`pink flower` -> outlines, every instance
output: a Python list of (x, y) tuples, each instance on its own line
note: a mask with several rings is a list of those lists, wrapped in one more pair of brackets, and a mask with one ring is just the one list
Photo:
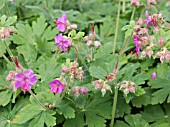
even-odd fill
[(71, 41), (69, 40), (65, 40), (67, 39), (63, 38), (62, 34), (58, 34), (55, 38), (55, 43), (59, 46), (62, 51), (66, 52), (71, 45)]
[(159, 38), (158, 42), (162, 47), (164, 45), (165, 41), (165, 40), (162, 36), (161, 38)]
[(10, 71), (7, 77), (6, 76), (6, 81), (9, 81), (15, 78), (15, 73), (17, 72), (13, 71)]
[(87, 94), (87, 89), (84, 87), (79, 87), (79, 91), (83, 94)]
[(134, 38), (134, 43), (136, 47), (136, 54), (139, 54), (140, 52), (139, 40), (140, 40), (138, 36), (135, 35)]
[(152, 73), (152, 79), (156, 78), (156, 73), (154, 73), (156, 72)]
[(63, 14), (61, 18), (60, 16), (57, 20), (56, 24), (58, 25), (57, 28), (59, 31), (63, 32), (67, 29), (66, 20), (67, 22), (66, 14)]
[(131, 4), (136, 6), (137, 7), (141, 6), (140, 5), (140, 4), (139, 0), (131, 0)]
[(54, 81), (53, 79), (53, 81), (49, 83), (51, 90), (50, 88), (51, 92), (53, 92), (55, 95), (56, 93), (60, 94), (63, 90), (65, 87), (60, 81), (60, 80), (55, 79)]
[(148, 4), (156, 4), (156, 0), (147, 0)]
[(130, 92), (135, 93), (136, 89), (136, 87), (134, 86), (129, 86), (128, 88)]
[(80, 94), (80, 93), (83, 94), (87, 94), (87, 89), (84, 87), (83, 87), (76, 86), (72, 88), (71, 91), (77, 96), (81, 95)]
[(15, 86), (17, 89), (20, 88), (25, 92), (30, 90), (33, 85), (36, 84), (37, 80), (38, 80), (36, 76), (35, 76), (33, 71), (30, 69), (29, 69), (24, 72), (26, 73), (20, 73), (16, 75), (15, 80), (16, 81)]

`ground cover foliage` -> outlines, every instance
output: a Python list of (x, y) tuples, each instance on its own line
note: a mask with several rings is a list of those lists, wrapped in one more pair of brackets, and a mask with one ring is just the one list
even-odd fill
[(98, 127), (170, 127), (170, 68), (169, 64), (170, 58), (170, 1), (166, 0), (82, 0), (5, 0), (1, 0), (0, 3), (0, 99), (0, 127)]

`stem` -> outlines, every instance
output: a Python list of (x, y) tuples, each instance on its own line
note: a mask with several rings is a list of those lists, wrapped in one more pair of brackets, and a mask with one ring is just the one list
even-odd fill
[(126, 6), (126, 2), (127, 1), (123, 0), (123, 3), (122, 12), (125, 13)]
[(61, 0), (60, 3), (60, 10), (62, 10), (62, 8), (63, 0)]
[(118, 88), (116, 86), (115, 91), (115, 93), (113, 102), (112, 111), (112, 117), (110, 125), (110, 127), (113, 127), (114, 123), (115, 114), (116, 110), (117, 101), (118, 95)]
[(136, 7), (134, 7), (132, 13), (130, 21), (133, 20), (136, 9)]
[(30, 90), (29, 92), (33, 97), (38, 104), (45, 109), (48, 109), (45, 107), (46, 106), (42, 104), (32, 91)]
[(91, 47), (91, 61), (93, 61), (93, 49), (95, 48)]
[(88, 59), (88, 54), (87, 53), (83, 47), (83, 45), (79, 42), (78, 41), (79, 46), (82, 50)]
[(8, 14), (9, 18), (10, 16), (10, 11), (7, 4), (7, 0), (5, 0), (5, 4), (6, 10)]
[(85, 67), (87, 70), (88, 71), (89, 71), (88, 67), (82, 57), (79, 53), (77, 48), (74, 44), (74, 47), (76, 51), (77, 56), (79, 57), (82, 63)]
[[(127, 39), (124, 40), (124, 43), (122, 44), (122, 49), (121, 49), (120, 55), (122, 55), (124, 52), (125, 50), (129, 41), (131, 40), (132, 37), (132, 33), (131, 36), (128, 38), (128, 40)], [(133, 32), (132, 32), (133, 33)], [(125, 45), (125, 46), (124, 46)]]
[(4, 41), (5, 46), (8, 52), (8, 53), (10, 56), (13, 62), (15, 63), (13, 57), (14, 59), (14, 57), (10, 49), (6, 43), (6, 41)]
[(3, 53), (0, 49), (0, 53), (2, 56), (11, 67), (15, 70), (15, 67), (9, 60)]
[(118, 32), (119, 23), (120, 13), (120, 5), (121, 1), (120, 3), (121, 0), (119, 0), (118, 7), (117, 17), (116, 21), (116, 25), (115, 34), (114, 41), (113, 54), (115, 53), (116, 45), (117, 38)]

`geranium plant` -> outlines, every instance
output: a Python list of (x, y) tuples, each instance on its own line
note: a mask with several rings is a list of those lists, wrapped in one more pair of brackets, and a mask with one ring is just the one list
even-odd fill
[[(169, 1), (153, 0), (117, 0), (112, 2), (103, 0), (94, 2), (94, 0), (77, 2), (75, 1), (61, 1), (57, 4), (55, 0), (45, 1), (11, 1), (3, 0), (2, 2), (0, 17), (0, 70), (0, 126), (4, 127), (8, 126), (13, 127), (56, 127), (60, 126), (67, 127), (170, 127), (169, 117), (170, 87), (169, 85), (170, 79), (169, 63), (170, 59), (170, 23), (169, 14), (168, 10), (170, 5)], [(73, 7), (75, 10), (68, 10)]]

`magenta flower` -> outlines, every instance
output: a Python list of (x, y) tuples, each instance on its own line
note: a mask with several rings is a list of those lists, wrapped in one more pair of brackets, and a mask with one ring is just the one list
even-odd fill
[(134, 43), (136, 47), (136, 53), (139, 54), (140, 52), (139, 40), (140, 40), (138, 36), (134, 36)]
[(79, 91), (83, 94), (87, 94), (87, 89), (84, 87), (79, 87)]
[(33, 85), (36, 84), (37, 80), (38, 80), (36, 76), (35, 76), (33, 71), (30, 69), (29, 69), (24, 72), (26, 73), (20, 73), (16, 75), (15, 80), (16, 81), (15, 86), (17, 89), (20, 88), (25, 92), (30, 90)]
[(147, 27), (149, 28), (152, 22), (154, 28), (158, 27), (157, 26), (157, 18), (156, 20), (155, 16), (151, 15), (150, 17), (147, 10), (145, 13), (146, 19), (143, 21), (145, 22)]
[(66, 25), (67, 17), (66, 19), (66, 14), (63, 14), (61, 18), (60, 16), (57, 20), (56, 24), (58, 25), (57, 28), (59, 31), (64, 32), (65, 31), (67, 27)]
[(67, 40), (64, 38), (63, 38), (62, 34), (58, 34), (55, 38), (55, 43), (59, 46), (62, 51), (66, 52), (68, 49), (70, 45), (71, 47), (71, 41)]
[(65, 87), (60, 81), (60, 80), (55, 79), (54, 81), (53, 79), (53, 81), (49, 83), (51, 90), (50, 88), (51, 92), (53, 92), (55, 95), (56, 93), (60, 94), (63, 90)]
[(156, 73), (154, 73), (156, 72), (152, 73), (152, 79), (156, 78)]
[(150, 27), (151, 21), (149, 17), (148, 11), (145, 12), (146, 20), (143, 21), (145, 22), (147, 27)]

